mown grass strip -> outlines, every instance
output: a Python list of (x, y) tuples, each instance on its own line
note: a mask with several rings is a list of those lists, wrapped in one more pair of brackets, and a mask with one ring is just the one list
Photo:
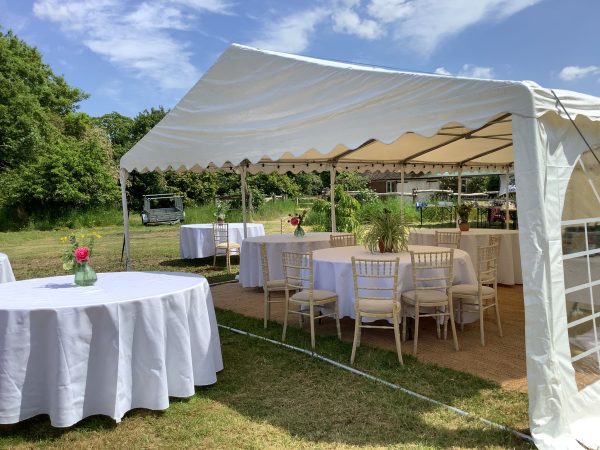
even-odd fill
[(509, 432), (513, 434), (517, 437), (533, 443), (532, 437), (511, 428), (474, 415), (468, 412), (452, 406), (448, 405), (426, 396), (400, 386), (359, 370), (355, 368), (327, 358), (313, 351), (293, 346), (280, 341), (274, 340), (221, 324), (218, 326), (228, 331), (252, 338), (266, 341), (274, 345), (278, 345), (293, 351), (299, 352), (311, 357), (327, 363), (358, 376), (363, 377), (371, 381), (382, 384), (392, 389), (397, 389), (406, 394), (431, 403), (444, 408), (461, 416), (472, 418), (480, 421), (486, 425), (500, 430)]

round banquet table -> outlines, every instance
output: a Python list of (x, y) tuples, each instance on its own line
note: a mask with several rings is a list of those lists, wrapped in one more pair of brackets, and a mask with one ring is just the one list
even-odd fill
[(260, 243), (266, 243), (269, 268), (269, 275), (271, 279), (284, 279), (282, 259), (282, 253), (285, 251), (302, 253), (330, 247), (330, 236), (343, 233), (319, 232), (311, 232), (302, 237), (296, 237), (292, 234), (277, 234), (248, 238), (242, 242), (240, 261), (239, 283), (244, 287), (259, 287), (263, 286), (262, 268), (260, 252)]
[[(490, 235), (497, 235), (501, 236), (499, 249), (498, 274), (498, 283), (507, 285), (522, 284), (522, 276), (518, 230), (472, 228), (470, 230), (461, 233), (461, 249), (469, 253), (474, 264), (476, 264), (477, 258), (477, 247), (487, 245), (488, 241)], [(435, 245), (435, 233), (436, 229), (421, 229), (411, 230), (408, 243), (418, 245)], [(444, 228), (440, 228), (436, 231), (457, 231), (457, 229)]]
[[(210, 257), (214, 255), (213, 223), (210, 224), (196, 224), (182, 225), (180, 228), (180, 257), (186, 259)], [(229, 223), (229, 241), (235, 243), (241, 244), (244, 238), (243, 223)], [(261, 236), (265, 235), (263, 224), (253, 223), (247, 223), (247, 233), (248, 237)]]
[(7, 255), (3, 253), (0, 253), (0, 283), (4, 283), (11, 282), (15, 281), (15, 279), (9, 259)]
[[(324, 249), (313, 252), (313, 260), (314, 288), (337, 292), (340, 317), (348, 316), (354, 319), (354, 285), (352, 271), (351, 257), (367, 259), (377, 259), (392, 260), (399, 257), (399, 272), (398, 287), (400, 293), (413, 289), (411, 254), (407, 252), (395, 253), (372, 253), (363, 246), (352, 246)], [(477, 284), (477, 278), (469, 254), (461, 250), (454, 250), (454, 284), (464, 283)], [(416, 251), (441, 251), (440, 247), (409, 245), (409, 250)], [(469, 315), (465, 314), (464, 321), (469, 322), (474, 319)], [(475, 320), (479, 315), (475, 314)]]
[(41, 414), (49, 414), (52, 426), (62, 427), (71, 426), (89, 415), (102, 414), (119, 421), (127, 411), (136, 408), (163, 410), (169, 406), (169, 397), (188, 397), (194, 395), (194, 386), (216, 383), (216, 373), (223, 368), (217, 325), (210, 289), (205, 278), (194, 274), (170, 273), (123, 272), (119, 273), (100, 273), (95, 286), (79, 287), (73, 285), (73, 275), (20, 281), (0, 285), (0, 424), (14, 423)]

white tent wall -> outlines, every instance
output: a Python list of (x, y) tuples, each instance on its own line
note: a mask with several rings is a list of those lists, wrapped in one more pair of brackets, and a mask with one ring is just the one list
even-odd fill
[[(593, 180), (594, 186), (576, 186), (577, 194), (575, 199), (571, 198), (568, 206), (566, 202), (568, 189), (572, 187), (574, 165), (578, 163), (578, 157), (588, 149), (579, 135), (573, 127), (567, 128), (552, 124), (552, 128), (556, 134), (560, 135), (560, 141), (548, 139), (553, 145), (549, 163), (553, 169), (548, 182), (558, 187), (558, 191), (562, 224), (566, 224), (569, 213), (565, 214), (565, 207), (576, 209), (582, 216), (595, 223), (600, 222), (600, 199), (598, 195), (600, 163), (593, 158), (589, 158), (587, 170), (589, 175), (595, 174), (585, 181), (589, 182)], [(593, 382), (578, 388), (575, 379), (574, 367), (569, 359), (574, 357), (574, 347), (570, 345), (573, 340), (577, 341), (576, 333), (571, 335), (573, 328), (564, 331), (565, 338), (556, 346), (557, 352), (565, 361), (560, 366), (562, 379), (566, 380), (564, 388), (569, 405), (572, 434), (590, 448), (600, 448), (600, 439), (598, 429), (598, 417), (600, 417), (600, 382)], [(566, 288), (570, 273), (564, 270), (566, 262), (564, 258), (565, 238), (563, 237), (562, 261), (556, 264), (556, 282), (553, 287), (556, 301), (561, 300), (564, 307), (556, 313), (555, 320), (564, 327), (567, 320)], [(593, 123), (582, 118), (576, 122), (596, 154), (600, 156), (600, 122)], [(596, 363), (593, 380), (600, 379), (600, 360), (599, 349), (600, 331), (598, 319), (594, 319), (594, 339), (592, 344), (595, 349), (594, 359)], [(590, 254), (588, 261), (588, 275), (593, 283), (598, 283), (600, 276), (592, 267), (594, 255)], [(590, 288), (593, 310), (600, 304), (599, 292), (594, 288)], [(592, 243), (592, 237), (587, 235), (588, 244)], [(573, 199), (578, 207), (573, 208)]]
[[(523, 124), (515, 127), (514, 138), (515, 148), (524, 145), (537, 151), (516, 152), (515, 171), (519, 212), (522, 267), (530, 267), (524, 274), (528, 389), (530, 400), (530, 423), (537, 445), (542, 448), (579, 448), (577, 440), (592, 448), (600, 447), (600, 383), (594, 383), (578, 391), (571, 356), (567, 327), (561, 222), (565, 196), (573, 167), (579, 155), (586, 150), (586, 145), (571, 122), (549, 112), (538, 120), (522, 119)], [(600, 146), (600, 124), (580, 117), (575, 121), (593, 146)], [(600, 216), (600, 210), (596, 210), (596, 216)]]
[[(571, 359), (567, 329), (561, 235), (561, 212), (569, 176), (576, 158), (586, 147), (552, 93), (532, 83), (466, 79), (399, 72), (256, 50), (233, 44), (169, 114), (121, 159), (121, 168), (127, 171), (179, 169), (211, 170), (223, 167), (236, 171), (243, 160), (248, 173), (276, 171), (284, 172), (339, 170), (380, 171), (505, 171), (514, 165), (519, 209), (519, 232), (524, 283), (526, 347), (530, 408), (530, 429), (538, 447), (545, 449), (579, 448), (578, 439), (592, 447), (600, 446), (600, 381), (578, 391)], [(595, 145), (600, 144), (600, 99), (566, 91), (556, 91), (568, 111)]]

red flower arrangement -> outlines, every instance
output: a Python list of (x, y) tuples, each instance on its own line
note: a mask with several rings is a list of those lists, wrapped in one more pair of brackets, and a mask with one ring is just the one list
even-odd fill
[(80, 264), (85, 261), (88, 261), (90, 256), (90, 250), (87, 246), (84, 246), (76, 248), (73, 254), (77, 263)]
[(303, 212), (299, 214), (293, 214), (295, 215), (290, 214), (290, 218), (288, 221), (290, 224), (296, 227), (294, 231), (294, 236), (299, 237), (301, 237), (305, 235), (305, 233), (301, 225), (302, 225), (303, 220), (306, 213), (307, 212)]
[(75, 276), (75, 284), (82, 286), (92, 286), (97, 280), (97, 276), (94, 270), (89, 264), (90, 256), (91, 258), (95, 238), (102, 237), (98, 234), (94, 232), (88, 235), (82, 234), (66, 236), (60, 240), (69, 243), (69, 247), (63, 252), (63, 268), (67, 271), (73, 271)]
[(68, 242), (69, 246), (63, 253), (63, 268), (67, 271), (74, 271), (84, 263), (88, 263), (92, 254), (95, 239), (101, 237), (100, 235), (92, 231), (89, 235), (81, 234), (66, 236), (61, 238), (61, 241)]

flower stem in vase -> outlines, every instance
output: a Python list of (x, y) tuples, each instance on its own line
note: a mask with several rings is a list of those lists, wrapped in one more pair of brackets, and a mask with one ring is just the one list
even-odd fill
[(80, 264), (77, 264), (75, 274), (74, 281), (76, 285), (81, 286), (90, 286), (94, 285), (97, 280), (97, 276), (95, 272), (88, 262), (86, 260)]

